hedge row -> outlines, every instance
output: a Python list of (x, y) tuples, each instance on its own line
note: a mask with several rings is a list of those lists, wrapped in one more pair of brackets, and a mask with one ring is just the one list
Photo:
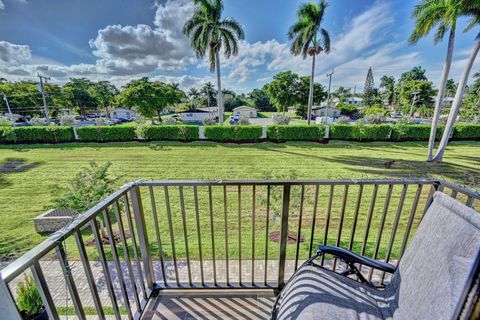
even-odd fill
[(134, 126), (86, 126), (84, 127), (80, 127), (76, 129), (79, 140), (83, 142), (101, 142), (128, 141), (132, 141), (137, 139), (136, 131)]
[[(430, 125), (394, 125), (384, 124), (360, 126), (337, 124), (331, 126), (329, 138), (333, 140), (368, 141), (428, 141), (430, 134)], [(0, 127), (0, 143), (49, 143), (72, 142), (76, 141), (73, 128), (69, 127), (56, 126), (48, 127)], [(88, 126), (76, 128), (78, 139), (83, 142), (99, 142), (132, 141), (138, 140), (135, 126), (122, 126), (102, 127)], [(324, 126), (290, 125), (274, 125), (267, 128), (267, 139), (274, 141), (318, 141), (325, 138), (325, 130)], [(204, 133), (207, 140), (245, 142), (262, 140), (262, 126), (205, 126)], [(147, 140), (157, 140), (190, 141), (199, 139), (199, 126), (190, 126), (147, 126), (143, 128), (142, 136)], [(480, 140), (480, 124), (457, 124), (454, 129), (453, 140)], [(439, 127), (437, 133), (437, 139), (440, 139), (443, 132), (443, 127)]]
[(50, 143), (71, 142), (75, 141), (75, 136), (71, 127), (57, 126), (47, 127), (41, 126), (37, 127), (31, 126), (33, 127), (18, 127), (14, 128), (10, 127), (0, 127), (0, 143)]
[(187, 126), (165, 125), (160, 126), (148, 126), (144, 128), (143, 135), (146, 140), (173, 140), (171, 141), (179, 140), (186, 141), (199, 139), (199, 126)]
[[(393, 125), (385, 124), (358, 126), (350, 125), (336, 124), (331, 126), (329, 138), (333, 140), (368, 141), (428, 141), (430, 136), (430, 125)], [(480, 139), (480, 124), (457, 124), (454, 129), (453, 140), (473, 140)], [(436, 139), (440, 140), (443, 133), (444, 127), (439, 127), (437, 130)]]
[(206, 139), (210, 140), (221, 141), (237, 141), (235, 142), (244, 141), (257, 141), (261, 139), (263, 130), (261, 126), (204, 126), (204, 132)]
[(317, 141), (321, 140), (325, 138), (325, 127), (321, 126), (311, 125), (275, 125), (267, 127), (267, 137), (269, 140), (282, 141)]

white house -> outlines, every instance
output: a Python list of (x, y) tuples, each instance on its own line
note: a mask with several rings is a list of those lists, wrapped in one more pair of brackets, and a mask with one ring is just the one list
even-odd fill
[(233, 115), (236, 116), (240, 116), (240, 118), (257, 118), (257, 109), (247, 106), (239, 106), (241, 107), (234, 108), (233, 111)]
[(183, 112), (179, 112), (178, 114), (181, 120), (185, 123), (202, 123), (207, 119), (212, 119), (216, 117), (216, 114), (210, 112), (205, 110), (198, 109), (194, 109), (194, 110), (185, 111)]
[(326, 116), (330, 118), (337, 118), (340, 116), (341, 112), (340, 110), (332, 107), (329, 107), (328, 110), (328, 115), (326, 115), (326, 110), (327, 108), (324, 106), (317, 106), (312, 108), (314, 114), (321, 117), (325, 117)]
[(133, 120), (131, 119), (136, 118), (136, 111), (133, 109), (116, 108), (109, 111), (110, 118), (115, 119), (123, 118), (129, 120)]

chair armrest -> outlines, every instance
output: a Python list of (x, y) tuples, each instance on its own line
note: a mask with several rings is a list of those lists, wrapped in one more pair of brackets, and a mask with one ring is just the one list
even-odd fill
[(330, 254), (335, 256), (347, 262), (355, 263), (359, 263), (376, 269), (390, 273), (394, 273), (397, 268), (393, 265), (385, 262), (379, 261), (363, 256), (354, 253), (345, 249), (337, 247), (325, 246), (319, 245), (317, 248), (318, 252), (325, 254)]

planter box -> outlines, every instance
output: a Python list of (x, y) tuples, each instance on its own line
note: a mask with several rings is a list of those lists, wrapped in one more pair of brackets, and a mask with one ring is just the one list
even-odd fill
[(73, 211), (69, 209), (52, 209), (35, 218), (34, 219), (35, 229), (38, 233), (51, 232), (55, 232), (61, 229), (70, 223), (73, 219)]

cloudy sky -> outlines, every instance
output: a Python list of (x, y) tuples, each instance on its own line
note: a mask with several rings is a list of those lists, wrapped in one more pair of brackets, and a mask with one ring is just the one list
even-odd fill
[[(93, 80), (109, 80), (120, 86), (132, 79), (145, 76), (168, 82), (178, 82), (184, 89), (215, 80), (205, 61), (196, 59), (189, 46), (189, 42), (181, 32), (183, 24), (193, 11), (193, 0), (0, 0), (0, 76), (12, 80), (34, 80), (37, 72), (52, 77), (52, 81), (61, 84), (73, 77), (87, 77)], [(329, 31), (332, 41), (332, 52), (328, 55), (321, 55), (318, 60), (316, 76), (319, 82), (326, 84), (326, 73), (335, 67), (333, 86), (363, 87), (368, 67), (372, 66), (377, 84), (382, 75), (398, 75), (419, 64), (427, 69), (429, 78), (436, 84), (442, 68), (446, 42), (433, 46), (431, 39), (422, 40), (417, 46), (409, 47), (406, 42), (412, 27), (410, 13), (417, 0), (332, 0), (327, 10), (324, 27)], [(247, 39), (241, 43), (239, 55), (221, 64), (226, 88), (242, 92), (262, 86), (280, 71), (291, 70), (304, 75), (309, 74), (310, 62), (290, 55), (286, 34), (289, 27), (295, 20), (296, 7), (306, 0), (224, 0), (225, 6), (224, 16), (234, 17), (243, 25)], [(458, 34), (452, 77), (458, 80), (478, 29), (466, 34)], [(477, 60), (474, 71), (480, 71), (480, 64)], [(466, 21), (460, 20), (461, 28)]]

